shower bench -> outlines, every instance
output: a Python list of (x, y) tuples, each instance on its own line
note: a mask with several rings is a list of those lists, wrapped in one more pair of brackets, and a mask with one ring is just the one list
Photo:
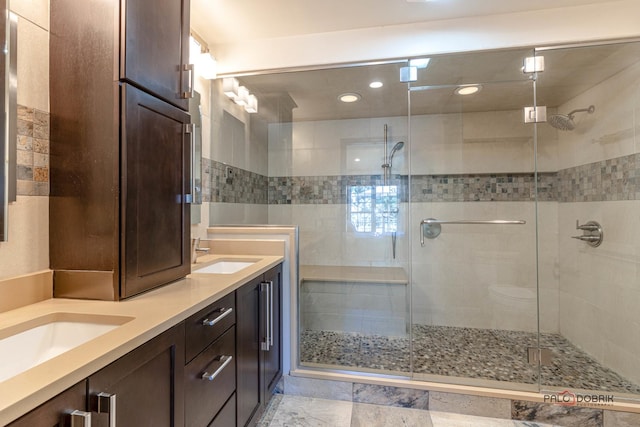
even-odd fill
[(408, 278), (404, 269), (400, 267), (325, 266), (321, 265), (300, 265), (300, 317), (303, 330), (360, 333), (370, 335), (403, 336), (407, 333), (409, 324), (408, 313), (408, 295), (407, 290)]

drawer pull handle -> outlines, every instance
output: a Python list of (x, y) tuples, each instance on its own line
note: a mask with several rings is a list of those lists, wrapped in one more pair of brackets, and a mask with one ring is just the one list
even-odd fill
[(213, 326), (227, 316), (233, 312), (233, 308), (229, 307), (231, 308), (222, 308), (210, 314), (218, 313), (222, 313), (220, 315), (211, 320), (207, 317), (206, 319), (201, 322), (205, 326)]
[(205, 372), (203, 373), (201, 378), (204, 380), (213, 381), (233, 359), (233, 357), (231, 356), (227, 356), (223, 355), (218, 358), (215, 360), (223, 362), (213, 373)]

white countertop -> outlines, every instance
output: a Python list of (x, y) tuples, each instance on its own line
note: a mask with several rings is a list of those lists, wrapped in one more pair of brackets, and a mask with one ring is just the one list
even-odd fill
[[(67, 299), (50, 299), (0, 314), (0, 330), (49, 314), (64, 313), (125, 316), (133, 319), (111, 331), (18, 375), (0, 383), (0, 426), (9, 423), (146, 342), (283, 261), (283, 256), (247, 255), (216, 255), (201, 256), (192, 274), (180, 280), (132, 298), (117, 302)], [(233, 274), (198, 274), (196, 268), (211, 264), (220, 259), (230, 260), (247, 258), (258, 259), (254, 264)]]

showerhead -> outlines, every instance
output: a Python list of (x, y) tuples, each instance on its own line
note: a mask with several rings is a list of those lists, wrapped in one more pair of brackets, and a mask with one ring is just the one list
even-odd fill
[(393, 163), (392, 162), (393, 157), (396, 151), (397, 151), (403, 148), (404, 144), (404, 143), (402, 140), (394, 145), (390, 153), (389, 158), (389, 164)]
[(575, 123), (573, 120), (575, 113), (580, 112), (586, 112), (591, 115), (595, 110), (595, 106), (592, 105), (587, 108), (581, 109), (577, 109), (572, 111), (566, 115), (559, 114), (551, 115), (548, 119), (548, 123), (553, 127), (560, 130), (567, 131), (572, 131), (575, 127)]

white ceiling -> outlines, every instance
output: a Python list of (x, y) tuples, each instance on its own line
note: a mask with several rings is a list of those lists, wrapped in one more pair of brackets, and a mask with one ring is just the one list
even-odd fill
[(616, 0), (431, 0), (424, 2), (410, 2), (405, 0), (191, 0), (191, 25), (210, 45), (233, 43), (249, 40), (290, 36), (405, 24), (441, 20), (577, 6), (608, 3)]

